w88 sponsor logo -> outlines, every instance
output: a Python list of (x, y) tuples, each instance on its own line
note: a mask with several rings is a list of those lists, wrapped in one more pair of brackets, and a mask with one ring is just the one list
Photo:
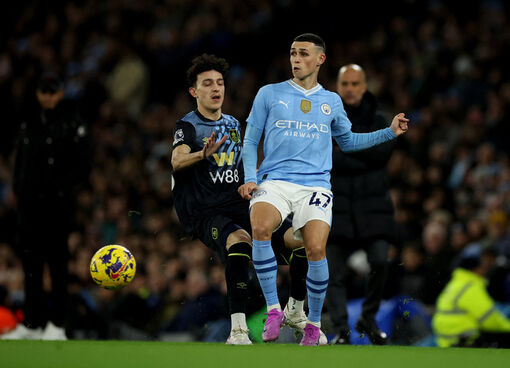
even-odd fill
[(238, 171), (239, 170), (235, 169), (234, 170), (228, 169), (229, 170), (219, 171), (214, 172), (216, 173), (210, 172), (209, 173), (211, 178), (214, 184), (215, 182), (215, 185), (217, 181), (221, 183), (225, 182), (228, 183), (239, 182), (239, 176)]

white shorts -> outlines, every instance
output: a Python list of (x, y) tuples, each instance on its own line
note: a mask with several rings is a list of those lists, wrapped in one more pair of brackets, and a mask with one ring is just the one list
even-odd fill
[(252, 194), (252, 198), (250, 202), (250, 210), (254, 203), (263, 202), (270, 203), (280, 212), (282, 222), (290, 213), (294, 214), (292, 223), (295, 238), (300, 240), (302, 239), (301, 228), (308, 222), (312, 220), (321, 220), (331, 226), (332, 215), (333, 195), (331, 191), (321, 187), (310, 187), (279, 180), (269, 180), (260, 184), (257, 190)]

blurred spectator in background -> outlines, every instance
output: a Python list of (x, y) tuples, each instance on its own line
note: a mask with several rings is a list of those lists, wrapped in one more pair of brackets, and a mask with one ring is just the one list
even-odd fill
[(485, 278), (489, 271), (495, 264), (495, 254), (491, 249), (482, 250), (480, 246), (474, 245), (467, 248), (461, 253), (457, 262), (457, 267), (454, 271), (452, 278), (441, 293), (436, 304), (436, 309), (433, 319), (433, 327), (437, 342), (440, 347), (501, 347), (510, 348), (510, 320), (497, 310), (494, 302), (488, 293), (486, 287), (487, 282)]
[(420, 298), (426, 305), (433, 305), (437, 297), (448, 281), (450, 277), (452, 269), (452, 263), (455, 256), (455, 252), (451, 248), (448, 242), (448, 228), (447, 224), (435, 221), (430, 221), (424, 226), (422, 238), (422, 244), (425, 251), (425, 257), (424, 261), (425, 269), (425, 283)]
[(426, 278), (426, 272), (424, 264), (424, 259), (425, 257), (423, 248), (416, 244), (411, 243), (404, 245), (401, 254), (401, 273), (398, 288), (398, 292), (404, 295), (415, 299), (420, 300), (427, 281)]
[[(368, 335), (372, 343), (380, 345), (387, 343), (386, 333), (380, 330), (374, 320), (380, 305), (387, 277), (389, 263), (388, 258), (389, 242), (395, 242), (395, 224), (392, 204), (389, 191), (386, 167), (394, 148), (396, 141), (391, 141), (359, 152), (345, 154), (337, 146), (333, 152), (333, 165), (331, 173), (331, 180), (333, 196), (333, 217), (327, 253), (331, 278), (328, 288), (327, 306), (333, 323), (334, 330), (337, 335), (333, 341), (338, 344), (350, 344), (350, 329), (348, 324), (347, 307), (347, 293), (345, 281), (346, 260), (355, 250), (362, 249), (366, 251), (370, 270), (366, 282), (366, 293), (361, 315), (355, 328), (360, 332)], [(385, 128), (389, 125), (388, 120), (377, 111), (377, 103), (373, 94), (368, 91), (365, 72), (359, 65), (349, 64), (340, 68), (337, 79), (337, 90), (342, 99), (347, 115), (352, 123), (352, 132), (365, 133)]]
[(190, 270), (187, 275), (185, 282), (185, 302), (180, 309), (178, 313), (167, 326), (162, 327), (165, 332), (193, 332), (200, 331), (209, 322), (217, 320), (223, 316), (225, 312), (223, 309), (223, 297), (219, 290), (209, 284), (206, 274), (201, 270)]
[[(65, 322), (67, 307), (68, 265), (69, 254), (68, 247), (68, 238), (72, 229), (75, 210), (74, 202), (79, 186), (87, 184), (91, 160), (89, 156), (88, 128), (78, 113), (74, 105), (64, 99), (64, 83), (54, 72), (46, 72), (41, 76), (35, 91), (36, 100), (23, 117), (17, 150), (13, 189), (17, 199), (18, 221), (18, 238), (17, 251), (22, 260), (25, 278), (24, 321), (11, 332), (2, 336), (3, 339), (29, 339), (66, 340), (64, 321)], [(43, 280), (46, 273), (46, 263), (51, 277), (51, 295), (46, 295)]]
[(132, 118), (138, 118), (146, 102), (149, 84), (147, 68), (142, 59), (131, 49), (125, 45), (121, 45), (122, 50), (120, 59), (107, 79), (106, 84), (109, 93), (112, 100), (124, 106)]
[(510, 259), (510, 239), (509, 222), (509, 218), (505, 211), (499, 209), (491, 213), (488, 217), (488, 225), (487, 232), (488, 244), (494, 248), (497, 254), (507, 259)]
[(480, 245), (491, 249), (495, 252), (497, 261), (495, 267), (492, 268), (488, 275), (489, 283), (488, 290), (492, 297), (499, 302), (510, 303), (510, 239), (509, 218), (506, 212), (500, 209), (497, 209), (487, 216), (487, 235), (484, 242), (481, 242)]

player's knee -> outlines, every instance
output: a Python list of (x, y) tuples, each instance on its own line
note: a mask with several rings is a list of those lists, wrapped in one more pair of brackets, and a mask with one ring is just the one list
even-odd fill
[(294, 250), (302, 248), (304, 253), (304, 244), (302, 240), (297, 240), (294, 236), (293, 228), (289, 228), (285, 233), (284, 236), (285, 248)]
[[(228, 257), (244, 257), (248, 260), (252, 259), (251, 258), (252, 252), (252, 248), (250, 243), (244, 242), (238, 242), (234, 244), (227, 248), (228, 252)], [(245, 258), (240, 258), (243, 259)]]
[(272, 227), (270, 223), (270, 222), (262, 220), (257, 220), (252, 222), (252, 232), (254, 239), (261, 240), (261, 241), (270, 240), (274, 229)]
[(249, 234), (243, 229), (239, 229), (235, 231), (228, 235), (226, 242), (226, 249), (229, 250), (231, 246), (237, 243), (245, 243), (249, 245), (247, 246), (251, 246), (251, 238)]
[(314, 243), (306, 245), (306, 250), (307, 258), (312, 261), (317, 261), (321, 260), (326, 257), (325, 247), (318, 243)]

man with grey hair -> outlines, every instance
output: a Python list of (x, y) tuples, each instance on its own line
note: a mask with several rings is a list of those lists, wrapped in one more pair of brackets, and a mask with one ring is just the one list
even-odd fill
[[(351, 331), (348, 324), (347, 307), (347, 297), (345, 277), (346, 260), (355, 251), (361, 249), (366, 251), (370, 269), (367, 281), (367, 286), (361, 314), (356, 325), (357, 332), (367, 335), (372, 343), (380, 345), (388, 343), (386, 334), (378, 328), (375, 318), (380, 305), (388, 271), (388, 256), (389, 244), (395, 241), (395, 223), (393, 217), (393, 207), (388, 191), (386, 165), (392, 153), (395, 141), (390, 141), (362, 151), (346, 154), (337, 147), (333, 152), (333, 167), (331, 173), (331, 180), (333, 195), (333, 218), (327, 250), (330, 272), (327, 305), (336, 335), (332, 343), (349, 344)], [(337, 90), (342, 100), (348, 117), (352, 124), (352, 131), (358, 133), (366, 133), (387, 127), (386, 119), (377, 112), (377, 104), (375, 98), (367, 89), (366, 76), (364, 70), (357, 64), (349, 64), (342, 67), (339, 71), (337, 82)]]

